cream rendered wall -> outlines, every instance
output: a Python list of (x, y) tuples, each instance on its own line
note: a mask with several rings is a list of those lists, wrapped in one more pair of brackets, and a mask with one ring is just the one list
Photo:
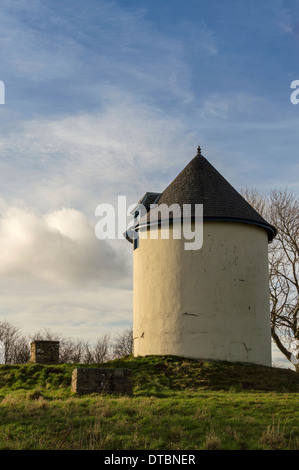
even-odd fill
[(184, 251), (184, 240), (162, 239), (144, 239), (140, 236), (140, 247), (134, 251), (133, 288), (133, 304), (134, 318), (133, 323), (134, 355), (170, 354), (199, 359), (237, 361), (271, 365), (271, 347), (268, 266), (268, 243), (267, 234), (264, 229), (254, 225), (245, 223), (205, 221), (203, 225), (203, 245), (200, 250)]

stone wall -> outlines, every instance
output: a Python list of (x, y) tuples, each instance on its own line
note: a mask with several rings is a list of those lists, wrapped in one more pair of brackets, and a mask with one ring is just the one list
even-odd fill
[(59, 341), (43, 341), (35, 341), (31, 342), (31, 355), (30, 362), (45, 364), (55, 364), (59, 363)]
[(128, 369), (115, 369), (93, 368), (75, 368), (72, 374), (72, 378), (71, 391), (82, 394), (87, 393), (109, 393), (128, 394), (132, 394), (132, 371)]

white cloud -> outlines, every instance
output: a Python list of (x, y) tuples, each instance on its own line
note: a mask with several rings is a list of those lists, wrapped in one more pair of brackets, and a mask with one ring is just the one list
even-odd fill
[(292, 13), (289, 9), (283, 7), (283, 6), (278, 10), (277, 19), (277, 23), (280, 29), (285, 33), (289, 34), (293, 34), (294, 28)]
[(266, 106), (267, 102), (264, 98), (245, 93), (246, 92), (228, 92), (230, 93), (220, 94), (214, 93), (207, 97), (202, 103), (199, 114), (202, 119), (222, 119), (235, 118), (237, 114), (241, 114), (243, 119), (248, 118), (251, 113), (261, 109), (262, 106)]
[(74, 285), (87, 286), (99, 281), (103, 284), (114, 285), (121, 282), (124, 284), (130, 271), (128, 259), (123, 252), (118, 251), (105, 240), (99, 240), (95, 237), (94, 226), (82, 213), (77, 210), (65, 208), (41, 215), (28, 209), (17, 207), (2, 208), (2, 216), (0, 220), (0, 277), (23, 279), (41, 280), (58, 285)]
[[(29, 99), (44, 110), (53, 108), (53, 102), (60, 111), (64, 108), (71, 109), (86, 109), (96, 104), (100, 107), (107, 83), (124, 92), (136, 93), (141, 97), (146, 97), (151, 101), (155, 98), (157, 103), (162, 99), (175, 100), (179, 103), (191, 103), (194, 97), (190, 80), (190, 68), (185, 59), (184, 41), (171, 37), (155, 28), (152, 22), (148, 21), (145, 9), (137, 8), (128, 10), (120, 3), (99, 0), (89, 2), (85, 9), (79, 2), (65, 2), (53, 5), (40, 1), (28, 5), (28, 2), (4, 2), (0, 12), (1, 29), (0, 34), (1, 45), (0, 59), (9, 81), (8, 93), (12, 89), (15, 96), (21, 91), (22, 101), (17, 103), (19, 109), (25, 105), (25, 112), (29, 113), (32, 103), (28, 106)], [(25, 89), (30, 93), (26, 96)]]
[(197, 23), (196, 28), (194, 28), (194, 22), (190, 20), (183, 20), (180, 25), (180, 29), (184, 35), (185, 49), (185, 53), (188, 53), (194, 57), (216, 56), (219, 52), (219, 48), (216, 31), (214, 31), (208, 27), (208, 25), (203, 21)]
[(34, 282), (29, 278), (21, 280), (7, 277), (1, 280), (0, 300), (1, 306), (1, 320), (5, 319), (19, 326), (29, 334), (44, 328), (48, 328), (55, 332), (60, 332), (63, 336), (80, 337), (94, 341), (100, 336), (118, 331), (132, 324), (132, 281), (129, 275), (127, 288), (115, 285), (112, 280), (109, 286), (99, 282), (91, 287), (90, 285), (85, 286), (61, 285), (51, 283), (38, 279)]
[(9, 206), (2, 200), (0, 204), (1, 213), (0, 224), (0, 313), (1, 319), (5, 319), (19, 326), (29, 334), (44, 328), (48, 328), (55, 332), (60, 332), (64, 336), (81, 337), (94, 341), (102, 335), (112, 333), (130, 325), (132, 320), (132, 246), (125, 240), (115, 240), (114, 244), (106, 240), (98, 240), (95, 235), (94, 226), (82, 212), (68, 207), (42, 214), (20, 203), (19, 207)]
[(3, 179), (3, 183), (1, 196), (15, 202), (20, 199), (44, 212), (63, 206), (77, 208), (92, 216), (97, 205), (102, 202), (114, 202), (118, 195), (127, 195), (131, 203), (136, 202), (145, 191), (161, 191), (171, 180), (171, 171), (175, 172), (179, 161), (179, 167), (183, 167), (196, 152), (197, 139), (180, 118), (173, 117), (153, 107), (140, 104), (126, 95), (113, 93), (111, 89), (106, 105), (99, 113), (81, 113), (77, 115), (24, 121), (22, 126), (0, 137), (0, 147), (1, 157), (0, 168)]

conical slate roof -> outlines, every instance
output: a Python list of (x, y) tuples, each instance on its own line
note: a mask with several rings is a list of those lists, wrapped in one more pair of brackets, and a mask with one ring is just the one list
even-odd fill
[[(198, 153), (161, 194), (156, 197), (156, 203), (158, 207), (162, 204), (169, 206), (173, 204), (178, 204), (183, 210), (183, 204), (191, 204), (191, 217), (195, 214), (194, 208), (195, 204), (203, 204), (203, 216), (204, 220), (212, 220), (235, 221), (254, 224), (263, 227), (267, 231), (269, 241), (272, 241), (276, 233), (276, 229), (265, 220), (230, 184), (208, 161), (201, 153), (200, 148), (198, 148)], [(140, 220), (138, 225), (142, 225), (150, 222), (151, 210)], [(159, 213), (158, 221), (164, 218)]]

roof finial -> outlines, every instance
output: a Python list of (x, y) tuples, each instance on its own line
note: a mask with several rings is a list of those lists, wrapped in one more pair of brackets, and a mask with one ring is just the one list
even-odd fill
[(199, 145), (197, 148), (197, 155), (201, 155), (201, 148)]

